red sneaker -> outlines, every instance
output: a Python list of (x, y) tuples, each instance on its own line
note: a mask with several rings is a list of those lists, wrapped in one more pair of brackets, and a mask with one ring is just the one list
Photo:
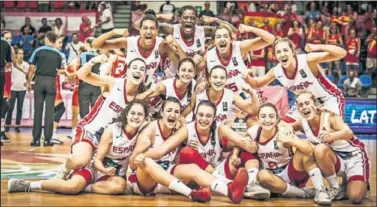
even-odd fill
[(192, 190), (191, 194), (189, 195), (191, 195), (191, 199), (194, 201), (201, 202), (209, 202), (211, 199), (211, 192), (209, 187), (205, 187), (207, 188), (202, 188), (198, 190)]
[(233, 203), (238, 204), (240, 203), (244, 195), (244, 192), (248, 182), (248, 178), (249, 179), (247, 171), (246, 172), (245, 168), (240, 168), (237, 173), (233, 181), (233, 182), (228, 184), (228, 196), (231, 200)]

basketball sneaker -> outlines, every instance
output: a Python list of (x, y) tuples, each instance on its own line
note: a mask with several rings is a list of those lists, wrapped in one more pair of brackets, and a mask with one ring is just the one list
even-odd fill
[(193, 201), (202, 202), (209, 202), (211, 199), (211, 193), (209, 188), (207, 186), (206, 188), (202, 188), (198, 190), (192, 190), (191, 194), (190, 195), (190, 196)]
[(62, 166), (61, 164), (57, 170), (55, 177), (56, 178), (64, 180), (66, 180), (68, 175), (70, 171), (66, 168), (65, 163), (62, 164)]
[(229, 183), (228, 186), (228, 196), (231, 200), (234, 203), (239, 204), (243, 198), (245, 189), (247, 185), (249, 177), (248, 178), (248, 174), (245, 168), (240, 168), (237, 173), (233, 181), (234, 182)]
[(336, 188), (335, 187), (331, 187), (328, 192), (329, 196), (331, 199), (332, 200), (339, 200), (343, 199), (344, 195), (344, 190), (342, 186), (340, 186)]
[(244, 193), (244, 197), (247, 198), (259, 200), (265, 200), (270, 198), (270, 191), (264, 188), (257, 182), (252, 182), (251, 184), (246, 187), (246, 192)]
[(9, 193), (18, 192), (29, 192), (31, 191), (30, 182), (19, 179), (11, 178), (8, 182), (8, 191)]
[(332, 200), (331, 199), (328, 194), (325, 188), (324, 187), (321, 189), (316, 191), (316, 195), (314, 199), (315, 202), (320, 205), (331, 205)]

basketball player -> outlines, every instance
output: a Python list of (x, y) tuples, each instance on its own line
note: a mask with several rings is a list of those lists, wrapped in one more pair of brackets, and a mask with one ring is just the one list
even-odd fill
[(180, 61), (178, 68), (178, 74), (176, 78), (170, 78), (162, 81), (158, 84), (156, 89), (152, 88), (146, 92), (137, 97), (139, 99), (148, 99), (156, 96), (163, 95), (167, 97), (174, 97), (179, 100), (182, 107), (181, 110), (182, 116), (186, 118), (187, 121), (192, 121), (193, 117), (192, 115), (192, 111), (195, 106), (195, 102), (196, 96), (194, 90), (196, 85), (196, 81), (194, 80), (195, 72), (195, 62), (190, 58), (185, 58)]
[[(343, 117), (334, 114), (324, 113), (317, 107), (316, 98), (311, 92), (303, 91), (297, 95), (296, 100), (297, 106), (300, 113), (303, 118), (294, 123), (294, 130), (304, 130), (308, 139), (314, 146), (314, 153), (315, 159), (318, 165), (330, 186), (329, 192), (331, 199), (338, 200), (347, 197), (355, 204), (360, 204), (366, 197), (369, 190), (369, 185), (370, 163), (368, 155), (366, 151), (364, 143), (357, 139), (346, 123), (344, 123)], [(345, 174), (346, 180), (342, 187), (339, 185), (337, 175)], [(326, 122), (322, 124), (325, 128), (321, 133), (317, 133), (320, 131), (320, 122)]]
[[(184, 183), (189, 183), (190, 181), (194, 181), (203, 187), (210, 187), (212, 191), (218, 192), (223, 195), (228, 196), (233, 203), (240, 203), (243, 197), (243, 193), (248, 180), (248, 176), (246, 170), (242, 168), (239, 170), (233, 182), (228, 184), (212, 176), (212, 175), (201, 169), (195, 164), (175, 164), (174, 161), (178, 152), (178, 147), (171, 147), (174, 149), (168, 150), (161, 150), (163, 143), (174, 137), (175, 130), (180, 114), (180, 101), (173, 97), (170, 97), (165, 100), (161, 110), (162, 119), (151, 122), (141, 133), (135, 148), (135, 152), (136, 156), (135, 160), (142, 159), (150, 158), (156, 161), (161, 167)], [(161, 193), (159, 188), (156, 188), (156, 182), (150, 174), (150, 171), (145, 171), (142, 167), (138, 167), (131, 157), (131, 168), (136, 170), (136, 182), (132, 188), (134, 193), (142, 195), (147, 195), (151, 193)], [(185, 120), (180, 120), (180, 123), (184, 128)]]
[[(342, 58), (346, 55), (346, 51), (342, 48), (334, 45), (311, 44), (307, 44), (305, 49), (309, 54), (304, 54), (296, 55), (292, 41), (287, 38), (283, 38), (275, 41), (274, 46), (275, 55), (279, 62), (279, 64), (269, 71), (265, 76), (259, 78), (255, 78), (248, 76), (252, 72), (248, 71), (244, 72), (245, 81), (253, 88), (260, 88), (267, 85), (276, 79), (286, 88), (296, 94), (300, 91), (307, 90), (313, 93), (319, 100), (323, 107), (341, 116), (344, 116), (344, 98), (341, 91), (329, 80), (326, 77), (321, 70), (319, 63), (334, 61)], [(283, 119), (286, 122), (291, 123), (300, 118), (300, 116), (295, 105), (294, 105)]]
[(126, 189), (126, 182), (123, 177), (123, 173), (127, 170), (128, 162), (130, 156), (133, 151), (137, 136), (147, 116), (145, 103), (134, 100), (123, 110), (116, 123), (110, 125), (105, 131), (100, 142), (97, 154), (95, 155), (94, 162), (84, 168), (80, 170), (80, 173), (73, 173), (68, 180), (56, 178), (52, 178), (47, 180), (33, 181), (26, 181), (12, 178), (8, 182), (8, 193), (19, 192), (29, 192), (42, 190), (47, 191), (72, 195), (80, 193), (81, 191), (104, 194), (117, 194), (124, 193)]
[[(331, 200), (326, 191), (323, 181), (322, 175), (320, 170), (313, 159), (311, 154), (313, 151), (309, 143), (305, 140), (298, 139), (293, 133), (292, 129), (288, 126), (278, 126), (279, 120), (278, 112), (275, 106), (269, 102), (260, 107), (258, 115), (260, 123), (248, 129), (248, 133), (253, 141), (254, 148), (261, 163), (263, 169), (257, 174), (257, 179), (261, 185), (268, 189), (272, 192), (281, 194), (285, 197), (293, 197), (306, 198), (311, 197), (309, 190), (303, 188), (310, 177), (316, 191), (314, 201), (319, 204), (323, 205), (327, 205), (331, 204)], [(297, 149), (294, 153), (293, 148)]]
[(92, 85), (102, 87), (104, 86), (109, 88), (110, 93), (108, 97), (100, 96), (89, 114), (80, 120), (76, 128), (76, 132), (72, 146), (72, 154), (60, 168), (56, 176), (64, 179), (71, 169), (79, 169), (88, 165), (92, 156), (92, 153), (96, 151), (99, 142), (104, 130), (109, 124), (113, 123), (116, 118), (122, 111), (126, 107), (128, 103), (134, 99), (138, 93), (144, 90), (142, 82), (144, 80), (146, 68), (145, 62), (141, 59), (135, 59), (131, 61), (127, 71), (127, 77), (115, 79), (115, 78), (108, 76), (100, 76), (92, 72), (91, 71), (92, 66), (102, 61), (103, 56), (101, 55), (93, 58), (88, 62), (83, 65), (83, 67), (76, 72), (77, 76), (82, 80)]

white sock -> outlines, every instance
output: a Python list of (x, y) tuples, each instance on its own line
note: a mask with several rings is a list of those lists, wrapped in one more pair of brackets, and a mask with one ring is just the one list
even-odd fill
[(310, 169), (309, 174), (313, 185), (316, 190), (319, 190), (324, 188), (323, 177), (321, 172), (319, 168), (315, 168), (311, 170)]
[(232, 181), (227, 178), (221, 174), (217, 171), (215, 170), (212, 174), (215, 178), (220, 180), (222, 181), (226, 184), (228, 184), (232, 182)]
[(339, 185), (338, 178), (336, 174), (333, 174), (333, 175), (326, 177), (327, 182), (329, 183), (330, 187), (339, 188)]
[(168, 187), (171, 190), (177, 192), (186, 196), (189, 197), (189, 194), (190, 196), (192, 190), (184, 184), (179, 180), (177, 179), (173, 179), (175, 180), (171, 181)]
[(305, 192), (301, 189), (288, 183), (287, 184), (287, 188), (286, 190), (282, 195), (289, 197), (296, 197), (300, 198), (304, 197)]
[(257, 175), (259, 171), (259, 169), (257, 168), (251, 168), (247, 170), (249, 176), (248, 185), (250, 185), (252, 183), (257, 181)]
[(217, 192), (223, 195), (227, 196), (228, 194), (228, 185), (218, 179), (216, 179), (211, 185), (211, 187), (210, 187), (212, 191)]
[(41, 181), (32, 181), (34, 182), (30, 182), (31, 191), (32, 190), (41, 190)]
[(92, 184), (89, 184), (89, 185), (85, 187), (84, 192), (91, 193), (92, 191), (91, 187), (92, 189)]

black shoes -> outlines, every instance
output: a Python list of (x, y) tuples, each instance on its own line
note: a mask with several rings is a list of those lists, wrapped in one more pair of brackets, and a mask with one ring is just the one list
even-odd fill
[(20, 127), (15, 127), (15, 131), (18, 133), (20, 133), (21, 132), (19, 128)]
[(54, 146), (54, 143), (49, 140), (45, 140), (44, 142), (44, 146)]
[(9, 132), (9, 127), (7, 125), (5, 128), (5, 132)]
[(32, 141), (30, 145), (33, 146), (40, 146), (40, 141), (38, 140), (33, 140), (33, 143)]
[(1, 132), (0, 135), (2, 143), (3, 142), (8, 142), (11, 140), (6, 136), (5, 132)]

